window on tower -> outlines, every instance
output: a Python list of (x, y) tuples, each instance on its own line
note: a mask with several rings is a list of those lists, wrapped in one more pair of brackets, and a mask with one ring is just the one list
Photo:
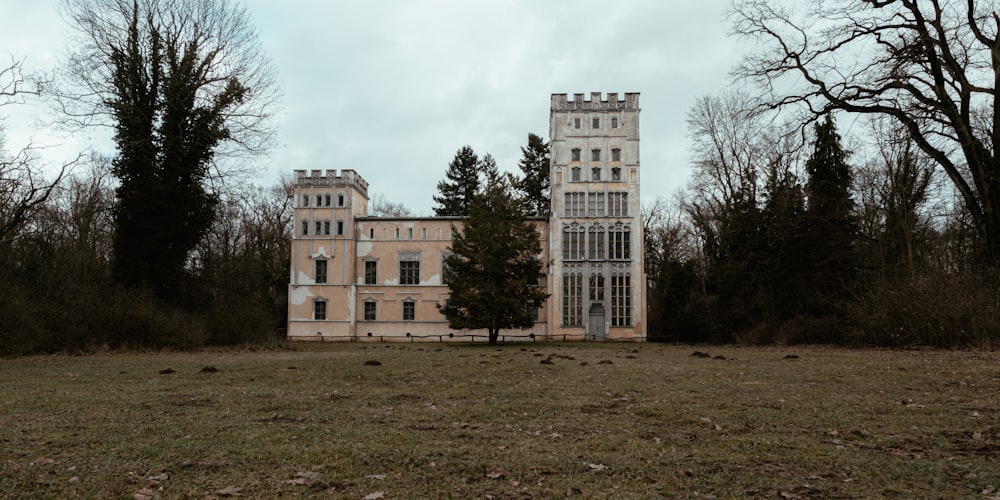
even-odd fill
[(580, 158), (580, 154), (581, 150), (578, 148), (573, 148), (571, 151), (571, 161), (581, 161)]

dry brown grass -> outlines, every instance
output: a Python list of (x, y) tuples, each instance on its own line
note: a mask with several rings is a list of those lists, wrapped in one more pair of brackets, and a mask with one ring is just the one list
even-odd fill
[[(312, 496), (391, 498), (539, 498), (581, 494), (588, 497), (993, 497), (1000, 494), (1000, 354), (975, 352), (664, 346), (652, 344), (518, 344), (495, 347), (443, 344), (329, 344), (300, 346), (292, 350), (34, 357), (0, 362), (0, 497), (218, 497), (236, 493), (243, 497)], [(690, 357), (696, 348), (711, 353), (709, 358)]]

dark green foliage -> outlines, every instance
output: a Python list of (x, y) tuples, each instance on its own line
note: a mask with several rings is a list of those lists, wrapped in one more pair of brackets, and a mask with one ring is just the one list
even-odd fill
[(549, 145), (538, 135), (529, 132), (527, 147), (522, 147), (522, 159), (517, 163), (523, 175), (516, 186), (523, 193), (528, 209), (529, 215), (547, 217), (550, 213), (550, 154)]
[(169, 32), (156, 18), (140, 19), (137, 4), (134, 8), (125, 47), (109, 47), (114, 71), (113, 91), (106, 103), (113, 111), (119, 155), (114, 161), (113, 173), (120, 179), (116, 205), (115, 276), (128, 285), (152, 287), (157, 296), (177, 302), (181, 278), (190, 252), (211, 226), (219, 199), (205, 187), (216, 147), (230, 136), (224, 118), (226, 112), (239, 104), (249, 91), (233, 77), (207, 100), (201, 94), (211, 83), (205, 68), (222, 62), (214, 59), (218, 54), (206, 53), (198, 37), (183, 39), (184, 33)]
[(438, 206), (434, 208), (435, 216), (469, 216), (472, 200), (480, 190), (481, 180), (482, 164), (470, 146), (464, 146), (457, 151), (454, 158), (449, 164), (445, 180), (440, 181), (437, 185), (439, 195), (432, 197)]
[(514, 196), (508, 182), (497, 174), (492, 174), (482, 194), (473, 197), (469, 214), (460, 230), (456, 231), (451, 248), (453, 253), (446, 258), (446, 268), (444, 272), (450, 291), (448, 299), (439, 307), (453, 329), (488, 329), (490, 343), (496, 344), (500, 329), (527, 329), (534, 325), (533, 307), (540, 307), (548, 295), (540, 284), (541, 271), (539, 229), (525, 219), (527, 209), (523, 200)]

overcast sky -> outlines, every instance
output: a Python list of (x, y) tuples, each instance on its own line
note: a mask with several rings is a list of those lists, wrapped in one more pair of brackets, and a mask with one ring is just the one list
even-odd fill
[[(730, 0), (514, 1), (434, 1), (248, 0), (246, 4), (283, 89), (283, 110), (277, 121), (278, 145), (270, 158), (262, 160), (256, 180), (264, 185), (274, 183), (280, 174), (297, 169), (354, 169), (370, 182), (370, 194), (380, 194), (421, 214), (430, 214), (437, 185), (458, 148), (469, 144), (478, 154), (492, 153), (501, 169), (514, 171), (529, 132), (547, 136), (551, 93), (640, 92), (642, 200), (672, 195), (687, 182), (689, 153), (685, 114), (697, 97), (722, 90), (729, 80), (728, 74), (739, 57), (738, 41), (728, 37), (723, 14)], [(0, 58), (25, 58), (29, 70), (45, 70), (54, 67), (64, 46), (65, 23), (57, 12), (56, 0), (0, 0)], [(29, 138), (45, 143), (47, 136), (22, 116), (26, 110), (0, 109), (7, 117), (7, 143), (10, 150)], [(113, 152), (107, 138), (89, 138), (94, 149)]]

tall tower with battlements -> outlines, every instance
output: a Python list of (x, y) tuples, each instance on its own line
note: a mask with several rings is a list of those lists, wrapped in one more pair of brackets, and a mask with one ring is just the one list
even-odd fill
[(550, 266), (547, 280), (550, 294), (548, 314), (549, 336), (593, 340), (645, 340), (646, 318), (642, 223), (640, 214), (639, 93), (609, 93), (604, 99), (599, 91), (587, 97), (576, 93), (570, 101), (566, 94), (552, 94), (551, 99), (549, 139), (551, 152), (551, 217), (549, 222)]

